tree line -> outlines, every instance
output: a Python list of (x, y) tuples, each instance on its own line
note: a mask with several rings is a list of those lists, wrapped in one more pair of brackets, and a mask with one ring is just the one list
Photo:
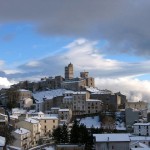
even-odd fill
[(58, 144), (72, 144), (85, 145), (85, 149), (88, 150), (92, 150), (93, 146), (93, 136), (87, 129), (85, 125), (77, 123), (79, 122), (75, 120), (71, 129), (72, 130), (68, 130), (68, 128), (66, 124), (62, 124), (64, 125), (61, 127), (60, 126), (53, 131), (53, 136), (52, 134), (54, 141)]

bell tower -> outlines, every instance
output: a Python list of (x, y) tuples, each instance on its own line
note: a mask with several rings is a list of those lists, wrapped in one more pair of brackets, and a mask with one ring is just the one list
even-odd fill
[(65, 67), (65, 80), (70, 80), (74, 78), (73, 73), (73, 64), (70, 63), (69, 65)]

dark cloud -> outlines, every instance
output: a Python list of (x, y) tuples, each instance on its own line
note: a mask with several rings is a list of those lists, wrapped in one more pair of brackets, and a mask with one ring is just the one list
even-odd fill
[(114, 0), (116, 1), (108, 0), (77, 0), (73, 1), (67, 0), (43, 0), (45, 1), (37, 0), (11, 0), (3, 1), (5, 0), (0, 0), (0, 23), (6, 23), (22, 21), (23, 22), (28, 22), (32, 23), (37, 26), (37, 31), (43, 35), (58, 36), (56, 35), (62, 36), (79, 37), (94, 38), (99, 40), (104, 39), (108, 41), (109, 45), (108, 49), (119, 51), (122, 53), (133, 53), (142, 56), (148, 57), (150, 53), (150, 29), (149, 31), (150, 23), (150, 0)]

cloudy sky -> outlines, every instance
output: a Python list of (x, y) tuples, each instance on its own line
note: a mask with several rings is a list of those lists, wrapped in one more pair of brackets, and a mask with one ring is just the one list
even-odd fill
[(150, 28), (150, 0), (104, 0), (55, 0), (12, 0), (0, 0), (0, 88), (6, 87), (21, 80), (36, 80), (44, 76), (51, 76), (60, 75), (64, 76), (64, 66), (71, 62), (74, 64), (75, 76), (79, 76), (79, 72), (84, 70), (89, 71), (91, 76), (95, 77), (96, 86), (102, 89), (109, 89), (115, 92), (120, 91), (128, 96), (128, 100), (141, 100), (150, 101)]

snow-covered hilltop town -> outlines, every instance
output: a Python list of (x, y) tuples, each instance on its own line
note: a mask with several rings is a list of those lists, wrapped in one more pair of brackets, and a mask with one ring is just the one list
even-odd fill
[(17, 84), (12, 85), (10, 88), (0, 90), (0, 150), (39, 150), (37, 149), (46, 150), (150, 150), (150, 112), (148, 109), (148, 103), (141, 100), (134, 102), (132, 100), (128, 101), (125, 94), (124, 96), (121, 92), (114, 93), (107, 89), (98, 89), (95, 85), (94, 77), (89, 77), (89, 72), (84, 71), (80, 73), (80, 77), (74, 78), (74, 71), (73, 64), (69, 63), (64, 69), (65, 77), (59, 76), (42, 78), (40, 81), (33, 82), (29, 81), (22, 81)]

